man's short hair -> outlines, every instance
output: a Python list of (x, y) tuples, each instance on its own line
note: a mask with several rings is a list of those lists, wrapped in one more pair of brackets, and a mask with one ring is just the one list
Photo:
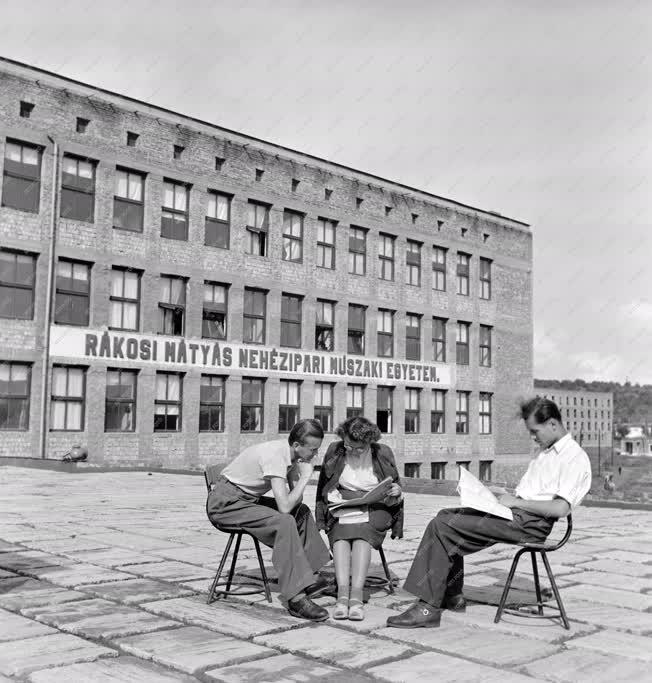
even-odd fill
[(305, 443), (305, 439), (310, 436), (323, 439), (324, 435), (323, 427), (318, 419), (304, 419), (296, 423), (292, 428), (289, 434), (288, 439), (289, 444), (291, 445), (297, 442), (304, 446)]
[(561, 413), (556, 403), (549, 399), (538, 396), (523, 402), (520, 404), (521, 417), (525, 422), (532, 414), (536, 422), (540, 424), (545, 422), (550, 419), (555, 419), (561, 423), (562, 419)]

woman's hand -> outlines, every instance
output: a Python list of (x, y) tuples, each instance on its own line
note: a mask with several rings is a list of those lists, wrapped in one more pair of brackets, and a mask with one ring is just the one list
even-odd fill
[(390, 497), (398, 497), (402, 494), (402, 490), (399, 484), (395, 483), (392, 483), (388, 491), (387, 496)]

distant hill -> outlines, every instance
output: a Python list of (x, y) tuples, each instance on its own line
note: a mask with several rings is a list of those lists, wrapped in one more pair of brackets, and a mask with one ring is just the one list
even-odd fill
[(590, 382), (581, 379), (569, 380), (542, 380), (534, 379), (535, 389), (545, 387), (570, 390), (598, 391), (603, 392), (613, 392), (614, 398), (614, 414), (613, 418), (614, 426), (621, 424), (652, 424), (652, 385), (645, 385), (626, 383), (594, 381)]

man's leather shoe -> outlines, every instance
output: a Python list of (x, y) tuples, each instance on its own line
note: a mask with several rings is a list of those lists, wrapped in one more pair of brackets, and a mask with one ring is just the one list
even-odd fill
[(443, 609), (447, 609), (456, 612), (465, 612), (467, 604), (464, 596), (461, 592), (460, 594), (450, 595), (445, 596), (442, 606)]
[(329, 615), (328, 611), (315, 603), (307, 597), (301, 597), (303, 598), (293, 599), (288, 601), (288, 610), (291, 615), (300, 618), (318, 622), (328, 619)]
[(317, 581), (310, 585), (303, 590), (308, 598), (313, 598), (318, 597), (325, 594), (324, 593), (328, 590), (331, 585), (327, 579), (320, 575), (318, 575)]
[(387, 627), (405, 628), (405, 629), (422, 627), (427, 628), (435, 628), (440, 626), (441, 614), (441, 609), (434, 608), (427, 603), (420, 600), (400, 615), (389, 617), (387, 620)]

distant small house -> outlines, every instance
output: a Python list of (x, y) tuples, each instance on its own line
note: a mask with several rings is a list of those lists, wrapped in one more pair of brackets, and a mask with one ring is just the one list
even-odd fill
[(621, 441), (621, 454), (625, 455), (640, 456), (647, 456), (652, 457), (652, 439), (647, 435), (645, 430), (641, 427), (630, 427), (628, 431)]

